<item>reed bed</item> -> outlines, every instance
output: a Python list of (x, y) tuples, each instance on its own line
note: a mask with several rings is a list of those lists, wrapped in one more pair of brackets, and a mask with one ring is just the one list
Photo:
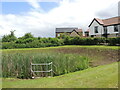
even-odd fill
[[(3, 53), (2, 56), (2, 76), (5, 77), (15, 77), (19, 78), (26, 79), (32, 78), (33, 74), (31, 72), (31, 62), (34, 63), (38, 64), (41, 63), (48, 63), (53, 62), (53, 68), (52, 66), (54, 73), (53, 71), (53, 76), (56, 76), (64, 74), (71, 72), (75, 72), (76, 71), (85, 69), (89, 67), (89, 61), (87, 57), (81, 56), (77, 54), (67, 54), (52, 52), (28, 52), (26, 53), (22, 52), (22, 53), (18, 51), (17, 53)], [(34, 69), (39, 70), (40, 70), (41, 67), (41, 71), (42, 70), (50, 69), (50, 67), (42, 66), (43, 67), (38, 66)], [(50, 73), (33, 73), (36, 74), (38, 76), (44, 76), (48, 75), (48, 77)]]

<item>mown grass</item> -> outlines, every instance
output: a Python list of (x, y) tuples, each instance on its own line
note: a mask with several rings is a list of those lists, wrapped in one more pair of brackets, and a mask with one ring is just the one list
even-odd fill
[(85, 70), (79, 71), (76, 72), (63, 75), (49, 78), (44, 78), (29, 80), (24, 79), (26, 80), (24, 80), (11, 78), (3, 79), (3, 83), (2, 87), (5, 88), (118, 88), (118, 63), (116, 63), (118, 62), (107, 65), (100, 66), (92, 68), (89, 68)]
[(13, 49), (1, 49), (0, 51), (7, 51), (20, 50), (36, 50), (40, 49), (44, 50), (47, 49), (51, 49), (64, 48), (71, 48), (75, 47), (86, 48), (91, 48), (104, 49), (112, 49), (116, 50), (120, 49), (118, 46), (110, 46), (96, 45), (82, 45), (84, 46), (80, 45), (67, 45), (63, 46), (52, 47), (38, 48), (27, 48)]
[(75, 47), (87, 48), (91, 48), (104, 49), (113, 49), (118, 50), (120, 48), (117, 46), (110, 46), (98, 45), (68, 45), (64, 46), (60, 46), (57, 48), (62, 47), (72, 47), (70, 48)]

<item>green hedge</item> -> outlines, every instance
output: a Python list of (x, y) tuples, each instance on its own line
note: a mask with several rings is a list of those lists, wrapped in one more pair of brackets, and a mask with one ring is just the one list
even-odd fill
[(63, 38), (64, 42), (64, 45), (101, 45), (102, 44), (103, 45), (107, 43), (109, 44), (107, 45), (115, 45), (113, 46), (118, 45), (120, 44), (120, 37), (110, 38), (105, 38), (101, 37), (103, 38), (98, 37), (100, 38), (96, 38), (84, 37), (85, 38), (77, 37), (71, 37), (67, 36)]
[(55, 38), (45, 38), (37, 39), (33, 38), (29, 38), (27, 39), (19, 39), (13, 42), (3, 42), (2, 45), (2, 49), (8, 49), (21, 48), (34, 48), (47, 47), (55, 46), (59, 46), (63, 45), (63, 40), (62, 40)]
[(108, 38), (107, 40), (108, 44), (113, 46), (116, 45), (120, 45), (120, 37), (116, 38)]
[(93, 38), (85, 37), (87, 38), (75, 37), (68, 37), (64, 38), (64, 44), (67, 45), (99, 45), (106, 42), (106, 39), (104, 38)]
[(73, 37), (67, 36), (61, 39), (55, 38), (38, 38), (40, 39), (35, 38), (21, 39), (19, 39), (13, 42), (3, 42), (2, 44), (2, 48), (5, 49), (21, 48), (33, 48), (48, 47), (54, 46), (69, 45), (102, 45), (100, 44), (104, 45), (105, 44), (113, 46), (118, 45), (120, 45), (120, 37), (112, 38), (106, 38), (108, 39), (104, 38), (93, 38), (87, 37), (83, 38), (79, 37)]

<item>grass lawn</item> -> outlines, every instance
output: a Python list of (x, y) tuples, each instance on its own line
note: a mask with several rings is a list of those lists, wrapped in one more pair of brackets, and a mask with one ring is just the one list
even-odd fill
[(82, 71), (78, 71), (76, 72), (63, 75), (49, 78), (42, 78), (29, 80), (15, 79), (11, 78), (3, 79), (3, 88), (117, 88), (118, 86), (118, 63), (116, 62), (111, 64), (96, 67), (92, 68), (88, 68), (88, 69)]
[(91, 48), (104, 49), (111, 49), (118, 50), (120, 48), (117, 46), (110, 46), (96, 45), (83, 45), (85, 46), (79, 45), (67, 45), (63, 46), (52, 47), (38, 48), (25, 48), (11, 49), (1, 49), (0, 51), (5, 51), (18, 50), (32, 50), (45, 49), (51, 49), (64, 48), (72, 48), (76, 47), (85, 48)]

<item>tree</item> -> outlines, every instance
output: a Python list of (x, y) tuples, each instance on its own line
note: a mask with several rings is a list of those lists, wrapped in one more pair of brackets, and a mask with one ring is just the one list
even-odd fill
[(35, 37), (30, 33), (26, 33), (23, 37), (24, 39), (33, 38)]
[(37, 39), (38, 38), (36, 38), (30, 33), (26, 33), (23, 37), (17, 38), (19, 39), (15, 42), (19, 44), (25, 43), (24, 44), (32, 42)]
[(15, 30), (9, 32), (11, 32), (11, 33), (7, 35), (4, 35), (2, 38), (2, 42), (9, 42), (17, 40), (17, 38), (14, 34)]

